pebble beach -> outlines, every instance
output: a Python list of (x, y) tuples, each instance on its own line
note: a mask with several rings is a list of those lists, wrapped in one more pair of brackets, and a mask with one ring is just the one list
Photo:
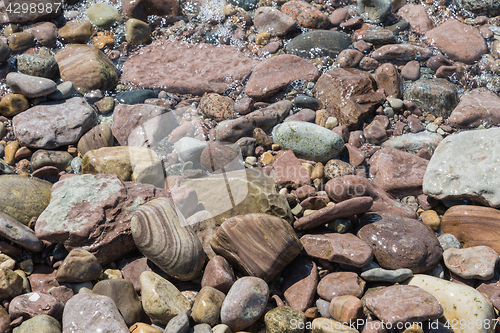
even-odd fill
[(5, 0), (0, 1), (0, 333), (500, 333), (500, 96), (500, 1), (468, 0)]

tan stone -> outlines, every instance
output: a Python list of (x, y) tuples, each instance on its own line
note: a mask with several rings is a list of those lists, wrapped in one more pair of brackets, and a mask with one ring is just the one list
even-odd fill
[(0, 105), (0, 114), (4, 116), (9, 117), (14, 116), (23, 111), (27, 110), (29, 107), (29, 103), (27, 99), (23, 95), (19, 94), (8, 94), (1, 98)]

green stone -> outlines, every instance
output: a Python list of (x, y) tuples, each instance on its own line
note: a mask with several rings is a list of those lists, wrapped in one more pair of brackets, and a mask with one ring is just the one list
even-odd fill
[(54, 57), (49, 54), (22, 54), (17, 57), (17, 64), (19, 72), (29, 75), (34, 76), (48, 78), (52, 78), (57, 70), (57, 64)]
[(281, 306), (283, 307), (278, 307), (267, 312), (264, 319), (266, 327), (266, 333), (300, 333), (304, 332), (306, 318), (304, 313), (293, 309), (287, 306)]
[(0, 178), (0, 210), (10, 216), (16, 219), (27, 226), (32, 217), (38, 217), (45, 209), (48, 206), (50, 199), (52, 184), (43, 180), (33, 179), (26, 177), (14, 175), (2, 175)]
[(61, 333), (61, 326), (59, 322), (54, 318), (48, 315), (38, 315), (25, 321), (18, 327), (14, 328), (13, 333)]
[(106, 29), (112, 26), (117, 22), (121, 20), (122, 18), (120, 14), (117, 9), (107, 4), (97, 3), (89, 7), (86, 12), (87, 16), (92, 23), (98, 27)]
[(125, 25), (125, 35), (127, 42), (133, 45), (143, 44), (149, 42), (151, 39), (151, 29), (148, 24), (140, 20), (136, 19), (129, 19)]

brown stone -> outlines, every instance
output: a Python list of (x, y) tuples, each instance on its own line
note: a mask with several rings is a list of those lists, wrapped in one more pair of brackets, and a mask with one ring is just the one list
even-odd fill
[(488, 49), (486, 44), (478, 29), (472, 26), (460, 22), (454, 19), (449, 19), (437, 27), (429, 31), (425, 35), (431, 46), (435, 46), (451, 59), (457, 61), (468, 63), (479, 60), (482, 54), (486, 53)]
[(104, 147), (110, 147), (113, 145), (114, 139), (111, 128), (108, 124), (102, 123), (93, 128), (81, 137), (78, 143), (78, 151), (83, 155), (90, 150), (98, 149)]
[(389, 63), (385, 63), (378, 67), (375, 72), (374, 76), (377, 84), (378, 89), (384, 89), (386, 97), (397, 98), (402, 98), (402, 81), (398, 70), (393, 64)]
[(223, 168), (229, 164), (238, 157), (238, 152), (232, 149), (231, 147), (225, 146), (217, 142), (210, 142), (203, 150), (200, 157), (200, 163), (202, 167), (211, 172), (214, 172)]
[(317, 196), (309, 197), (305, 199), (300, 202), (301, 207), (305, 210), (318, 210), (326, 207), (326, 206), (330, 200), (329, 200), (328, 196), (324, 195), (322, 196)]
[(365, 159), (365, 154), (358, 148), (352, 145), (347, 143), (345, 146), (348, 152), (349, 156), (349, 164), (350, 164), (355, 167), (359, 166), (359, 165), (363, 164), (363, 163)]
[(321, 11), (315, 7), (311, 4), (300, 0), (287, 1), (282, 7), (281, 11), (289, 16), (296, 21), (299, 26), (306, 28), (319, 29), (326, 28), (330, 23), (328, 17)]
[(302, 249), (302, 245), (299, 240), (292, 227), (284, 220), (278, 217), (264, 214), (248, 214), (227, 219), (217, 231), (211, 242), (212, 247), (216, 253), (223, 256), (234, 266), (246, 274), (259, 277), (269, 282), (289, 263), (297, 256)]
[(354, 235), (349, 233), (344, 234), (332, 233), (327, 234), (309, 234), (301, 237), (301, 241), (307, 254), (310, 256), (336, 263), (344, 264), (357, 267), (362, 267), (366, 266), (372, 261), (373, 257), (372, 250), (368, 244)]
[(397, 13), (403, 20), (407, 21), (410, 25), (410, 31), (414, 32), (418, 34), (425, 34), (426, 32), (434, 27), (434, 25), (432, 21), (429, 17), (423, 5), (407, 4), (398, 10)]
[(57, 34), (58, 36), (57, 28), (55, 24), (51, 22), (40, 22), (42, 23), (37, 23), (29, 27), (28, 31), (34, 36), (39, 43), (45, 46), (54, 46), (57, 40)]
[(371, 123), (367, 125), (363, 132), (366, 139), (369, 143), (378, 144), (382, 143), (383, 141), (387, 140), (388, 136), (384, 125), (379, 119), (374, 119)]
[(481, 283), (476, 289), (480, 292), (486, 295), (495, 308), (498, 309), (500, 308), (500, 281), (496, 280), (489, 280), (491, 281), (486, 281)]
[(204, 117), (213, 119), (217, 121), (220, 121), (233, 118), (235, 117), (234, 105), (234, 101), (229, 97), (220, 95), (215, 93), (211, 93), (206, 95), (202, 97), (200, 101), (199, 108)]
[[(382, 103), (383, 96), (377, 92), (375, 79), (368, 73), (357, 69), (349, 68), (337, 68), (323, 74), (318, 80), (313, 91), (316, 97), (324, 104), (326, 109), (334, 116), (338, 119), (339, 123), (351, 129), (356, 127)], [(344, 88), (349, 86), (349, 90)]]
[(410, 268), (415, 274), (431, 270), (442, 258), (442, 249), (433, 231), (427, 226), (418, 220), (387, 213), (374, 214), (364, 215), (362, 222), (367, 224), (359, 230), (358, 237), (367, 242), (372, 248), (375, 257), (380, 266), (386, 269)]
[(155, 265), (144, 257), (137, 257), (135, 258), (127, 259), (123, 259), (118, 262), (118, 266), (123, 276), (123, 278), (131, 281), (134, 287), (135, 291), (139, 293), (141, 291), (140, 278), (141, 273), (145, 271), (152, 271), (151, 266)]
[(374, 292), (365, 299), (366, 307), (376, 315), (381, 320), (386, 323), (394, 325), (398, 323), (419, 322), (438, 319), (443, 315), (443, 309), (436, 298), (423, 289), (416, 286), (398, 285), (394, 285)]
[(316, 292), (317, 285), (319, 280), (318, 272), (316, 264), (308, 258), (303, 256), (299, 256), (283, 270), (283, 282), (281, 286), (285, 299), (292, 308), (298, 311), (304, 311), (312, 305)]
[(401, 76), (406, 79), (414, 81), (419, 79), (420, 77), (420, 65), (418, 61), (410, 61), (402, 68), (401, 72)]
[[(214, 92), (222, 94), (236, 84), (241, 84), (255, 65), (256, 61), (246, 56), (235, 47), (231, 46), (204, 44), (203, 48), (180, 42), (175, 42), (164, 40), (157, 40), (134, 54), (125, 62), (121, 79), (124, 84), (151, 89), (161, 89), (172, 93), (201, 95), (206, 92)], [(156, 68), (152, 73), (151, 68)]]
[(311, 177), (308, 171), (304, 168), (299, 160), (291, 150), (287, 150), (279, 154), (276, 159), (272, 164), (273, 168), (270, 175), (276, 182), (281, 187), (297, 188), (311, 183)]
[(254, 68), (245, 88), (245, 93), (250, 97), (260, 99), (268, 97), (272, 95), (296, 80), (312, 81), (316, 81), (320, 74), (315, 65), (309, 60), (290, 54), (284, 54), (268, 58), (260, 63)]
[(369, 211), (374, 201), (369, 197), (356, 197), (338, 203), (332, 206), (326, 207), (303, 217), (294, 222), (294, 229), (301, 231), (311, 229), (339, 218), (345, 218)]
[(401, 198), (412, 195), (417, 196), (422, 193), (422, 187), (423, 179), (428, 163), (428, 161), (413, 154), (392, 148), (383, 148), (372, 155), (368, 163), (370, 164), (370, 173), (374, 176), (373, 180), (374, 184), (396, 198)]
[(318, 295), (325, 300), (330, 301), (335, 297), (347, 295), (358, 297), (358, 298), (362, 296), (366, 285), (366, 282), (362, 279), (354, 272), (337, 272), (335, 273), (331, 273), (322, 278), (318, 285), (317, 290)]
[(363, 53), (357, 50), (353, 49), (347, 49), (340, 52), (337, 58), (337, 61), (339, 65), (339, 67), (343, 68), (347, 68), (356, 67), (364, 56)]
[(459, 104), (457, 106), (453, 111), (449, 118), (450, 125), (461, 128), (475, 128), (480, 125), (488, 126), (489, 125), (500, 125), (500, 98), (494, 93), (486, 88), (479, 88), (466, 93), (462, 97)]
[(388, 44), (390, 45), (385, 45), (379, 48), (372, 53), (372, 57), (378, 61), (387, 60), (400, 60), (404, 61), (417, 60), (423, 60), (430, 57), (432, 55), (432, 51), (428, 48), (418, 46), (409, 44)]
[(269, 7), (260, 7), (255, 11), (254, 18), (254, 24), (256, 29), (260, 32), (269, 32), (271, 36), (281, 36), (285, 35), (294, 28), (296, 24), (294, 19), (279, 10), (275, 8)]
[(351, 175), (345, 176), (333, 179), (327, 182), (325, 186), (325, 190), (328, 194), (330, 198), (337, 202), (341, 202), (356, 197), (369, 196), (373, 198), (373, 204), (369, 211), (372, 212), (387, 212), (400, 215), (404, 217), (416, 218), (416, 214), (414, 210), (398, 201), (395, 200), (383, 190), (377, 186), (371, 181), (362, 177)]
[(221, 256), (216, 255), (208, 262), (205, 268), (201, 284), (202, 287), (209, 286), (219, 290), (226, 294), (236, 280), (234, 273), (231, 267), (225, 258)]
[(56, 279), (60, 282), (71, 282), (75, 283), (84, 282), (95, 280), (99, 277), (102, 272), (102, 268), (96, 257), (84, 249), (77, 248), (70, 251), (70, 252), (59, 267), (56, 273)]
[(359, 298), (349, 295), (345, 295), (332, 298), (330, 305), (330, 315), (336, 320), (340, 322), (347, 323), (354, 322), (359, 319), (363, 318), (363, 308), (361, 300)]
[(58, 32), (60, 37), (67, 43), (78, 43), (82, 44), (86, 43), (89, 39), (95, 32), (93, 25), (88, 20), (82, 19), (77, 19), (72, 21), (68, 21), (64, 26), (60, 28)]
[(12, 318), (23, 317), (24, 320), (40, 315), (49, 315), (61, 321), (64, 305), (54, 297), (48, 294), (40, 292), (34, 292), (32, 293), (27, 293), (16, 297), (9, 303), (9, 314)]
[(121, 6), (123, 15), (127, 18), (134, 18), (145, 21), (147, 20), (148, 16), (153, 15), (160, 16), (173, 17), (181, 15), (181, 10), (178, 1), (172, 0), (121, 0)]

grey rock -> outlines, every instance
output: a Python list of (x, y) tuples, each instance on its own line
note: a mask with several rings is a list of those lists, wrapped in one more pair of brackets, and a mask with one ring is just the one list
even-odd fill
[(82, 333), (92, 332), (113, 333), (129, 333), (127, 326), (113, 300), (106, 296), (99, 295), (89, 292), (83, 292), (74, 296), (66, 303), (62, 321), (63, 332)]
[(183, 311), (168, 322), (168, 324), (165, 329), (164, 333), (187, 333), (189, 329), (189, 318), (187, 314), (187, 311)]
[(424, 193), (432, 197), (442, 200), (456, 199), (461, 200), (472, 200), (496, 208), (500, 207), (500, 194), (499, 190), (500, 180), (497, 176), (497, 162), (500, 157), (500, 127), (482, 130), (468, 131), (450, 135), (441, 142), (430, 161), (424, 177), (423, 188)]
[(56, 91), (49, 95), (47, 97), (52, 100), (60, 100), (65, 99), (71, 96), (71, 95), (74, 91), (73, 89), (73, 85), (71, 81), (66, 81), (58, 85)]
[(316, 301), (316, 306), (321, 316), (322, 317), (326, 318), (330, 318), (331, 317), (329, 309), (330, 309), (330, 302), (322, 299), (321, 298)]
[(438, 237), (438, 241), (439, 241), (441, 246), (443, 249), (444, 252), (448, 249), (453, 248), (460, 249), (461, 245), (459, 241), (454, 235), (450, 234), (442, 234), (442, 235)]
[(385, 19), (390, 13), (392, 9), (392, 0), (358, 0), (357, 5), (358, 3), (358, 12), (366, 21), (375, 23), (379, 23)]
[(35, 106), (15, 116), (12, 122), (16, 136), (21, 144), (33, 148), (51, 149), (70, 144), (76, 143), (80, 137), (94, 125), (95, 121), (95, 114), (92, 108), (80, 97), (76, 97), (59, 103), (55, 102)]
[(0, 211), (0, 236), (17, 244), (33, 252), (38, 252), (42, 251), (43, 247), (42, 243), (40, 241), (36, 236), (33, 230), (24, 225), (12, 217)]
[(381, 268), (373, 268), (363, 272), (361, 275), (362, 278), (367, 281), (381, 281), (393, 283), (405, 281), (407, 279), (413, 276), (412, 270), (403, 268), (395, 270), (388, 270)]
[(457, 90), (457, 86), (444, 79), (421, 79), (415, 82), (405, 91), (404, 98), (407, 100), (412, 101), (418, 106), (420, 110), (429, 112), (433, 114), (437, 117), (441, 117), (445, 118), (449, 117), (452, 112), (459, 102), (459, 99)]
[(200, 161), (200, 156), (203, 150), (207, 145), (207, 143), (190, 137), (184, 137), (177, 141), (174, 145), (177, 155), (181, 161), (185, 163), (185, 162), (190, 161), (197, 165)]
[(458, 3), (465, 9), (477, 15), (485, 15), (491, 17), (495, 16), (500, 15), (500, 1), (496, 0), (483, 1), (471, 0), (458, 0)]
[(9, 59), (12, 52), (8, 45), (2, 41), (0, 41), (0, 63), (2, 63), (8, 60)]
[(73, 158), (68, 152), (47, 150), (39, 149), (32, 155), (30, 163), (30, 168), (34, 171), (43, 167), (48, 166), (54, 166), (61, 170), (63, 170), (69, 166)]
[(421, 148), (425, 148), (432, 152), (434, 152), (443, 139), (442, 135), (425, 131), (424, 132), (414, 133), (410, 133), (399, 136), (393, 136), (383, 143), (382, 142), (382, 147), (388, 147), (406, 151), (413, 153), (417, 153)]
[(198, 324), (189, 330), (190, 333), (212, 333), (211, 326), (208, 324)]
[(335, 59), (341, 51), (348, 48), (351, 44), (349, 36), (343, 33), (335, 31), (318, 30), (316, 31), (310, 31), (299, 35), (290, 41), (286, 47), (286, 52), (297, 55), (304, 58), (311, 59), (318, 57), (328, 57)]
[(7, 74), (6, 81), (11, 88), (13, 92), (21, 94), (28, 98), (35, 98), (39, 97), (46, 96), (56, 91), (57, 87), (56, 83), (49, 79), (48, 79), (24, 74), (20, 73), (12, 72)]

